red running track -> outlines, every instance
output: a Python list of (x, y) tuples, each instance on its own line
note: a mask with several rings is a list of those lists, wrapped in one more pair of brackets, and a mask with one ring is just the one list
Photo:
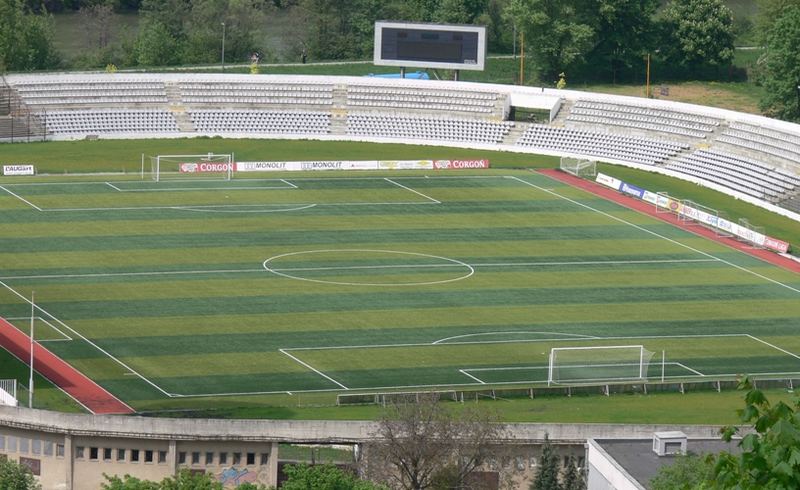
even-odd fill
[[(98, 414), (129, 414), (136, 413), (133, 409), (37, 342), (34, 348), (34, 366), (37, 371), (71, 396), (93, 413)], [(0, 317), (0, 345), (28, 365), (30, 359), (30, 337), (19, 330), (6, 320)]]
[(584, 190), (599, 197), (612, 201), (628, 208), (654, 217), (697, 235), (713, 240), (782, 268), (793, 272), (800, 273), (800, 263), (767, 250), (751, 248), (746, 244), (732, 238), (718, 236), (714, 231), (702, 226), (690, 225), (682, 221), (675, 215), (671, 213), (656, 213), (654, 205), (593, 182), (582, 179), (555, 169), (542, 169), (540, 173), (559, 181)]

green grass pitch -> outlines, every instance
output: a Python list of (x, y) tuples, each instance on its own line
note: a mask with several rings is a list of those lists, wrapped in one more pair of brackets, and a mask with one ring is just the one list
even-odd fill
[(0, 314), (26, 330), (31, 309), (25, 298), (35, 291), (37, 307), (36, 334), (42, 343), (138, 410), (162, 406), (190, 408), (232, 398), (254, 400), (275, 394), (400, 389), (532, 385), (547, 380), (547, 355), (552, 347), (642, 344), (655, 354), (648, 376), (661, 377), (661, 352), (665, 352), (665, 375), (671, 379), (710, 377), (745, 373), (800, 373), (800, 279), (797, 275), (531, 172), (500, 169), (470, 172), (329, 173), (264, 175), (252, 179), (147, 181), (118, 176), (67, 176), (3, 181), (0, 191)]

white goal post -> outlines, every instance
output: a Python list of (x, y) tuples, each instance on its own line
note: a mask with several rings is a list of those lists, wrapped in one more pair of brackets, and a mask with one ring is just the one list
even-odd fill
[(567, 157), (561, 157), (559, 168), (563, 171), (581, 178), (594, 179), (597, 174), (597, 162), (593, 160), (582, 159)]
[(649, 363), (654, 353), (645, 349), (643, 345), (616, 345), (612, 346), (566, 347), (552, 348), (550, 352), (548, 372), (548, 385), (559, 384), (584, 384), (602, 382), (612, 383), (616, 382), (647, 381)]
[(154, 181), (158, 182), (162, 180), (175, 179), (198, 178), (220, 180), (230, 180), (234, 172), (233, 154), (215, 154), (210, 152), (206, 154), (182, 155), (162, 155), (150, 156), (151, 166), (151, 176)]

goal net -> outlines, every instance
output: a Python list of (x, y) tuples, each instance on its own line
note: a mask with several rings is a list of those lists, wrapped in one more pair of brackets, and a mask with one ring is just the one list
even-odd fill
[(548, 385), (557, 384), (584, 384), (600, 382), (627, 382), (647, 379), (648, 368), (653, 352), (647, 350), (641, 345), (626, 345), (624, 346), (604, 346), (552, 348), (550, 352), (548, 374)]
[(590, 160), (565, 157), (561, 157), (560, 162), (560, 169), (565, 172), (581, 178), (590, 179), (594, 179), (597, 174), (597, 162)]
[(162, 180), (181, 179), (231, 180), (233, 173), (234, 167), (232, 154), (220, 154), (208, 153), (201, 155), (159, 155), (150, 157), (152, 179), (157, 182)]

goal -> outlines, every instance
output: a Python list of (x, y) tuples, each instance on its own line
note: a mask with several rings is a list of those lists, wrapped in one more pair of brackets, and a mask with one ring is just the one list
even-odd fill
[(170, 179), (190, 179), (229, 180), (233, 177), (234, 166), (232, 154), (220, 154), (209, 153), (193, 155), (159, 155), (150, 157), (151, 165), (151, 178), (157, 182)]
[(615, 346), (570, 347), (552, 348), (549, 356), (548, 385), (557, 384), (584, 384), (602, 382), (606, 383), (613, 382), (647, 381), (649, 363), (654, 353), (645, 349), (642, 345), (621, 345)]
[(566, 157), (561, 157), (560, 162), (560, 169), (565, 172), (581, 178), (590, 179), (594, 179), (597, 174), (597, 162), (592, 160), (581, 159)]

